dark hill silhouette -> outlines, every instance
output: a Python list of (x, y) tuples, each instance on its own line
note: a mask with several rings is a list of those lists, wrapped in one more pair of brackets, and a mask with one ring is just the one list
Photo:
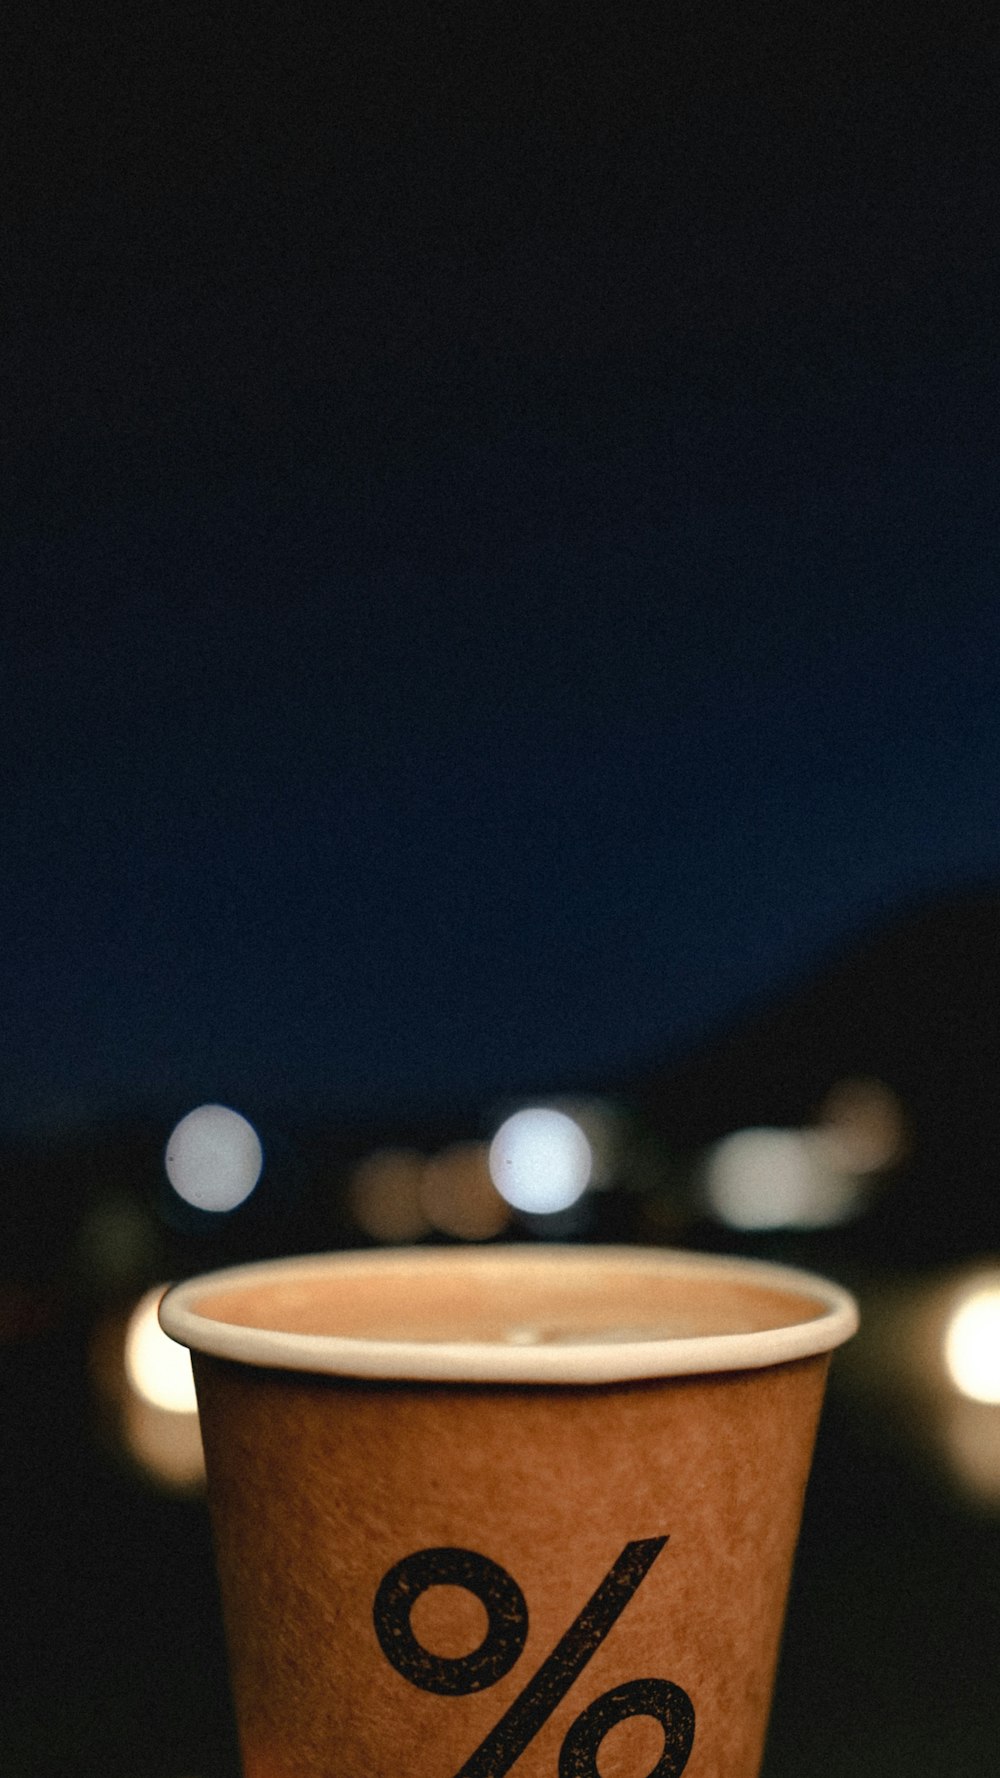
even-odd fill
[(1000, 1246), (1000, 891), (988, 888), (908, 911), (864, 937), (769, 1006), (749, 1010), (724, 1033), (679, 1064), (652, 1071), (633, 1086), (630, 1096), (647, 1122), (673, 1146), (691, 1150), (727, 1131), (755, 1124), (796, 1125), (808, 1122), (832, 1084), (847, 1076), (876, 1076), (896, 1091), (905, 1109), (911, 1141), (898, 1186), (869, 1221), (871, 1238), (885, 1239), (900, 1258), (937, 1258)]

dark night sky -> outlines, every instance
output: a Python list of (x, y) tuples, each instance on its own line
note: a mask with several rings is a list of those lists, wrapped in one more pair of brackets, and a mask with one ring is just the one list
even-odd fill
[(984, 8), (890, 19), (869, 8), (663, 9), (556, 12), (336, 9), (320, 31), (293, 7), (93, 15), (43, 6), (4, 26), (12, 103), (2, 125), (3, 330), (3, 1067), (0, 1119), (68, 1119), (153, 1099), (301, 1099), (352, 1109), (586, 1078), (667, 1053), (899, 904), (1000, 874), (998, 661), (997, 28)]

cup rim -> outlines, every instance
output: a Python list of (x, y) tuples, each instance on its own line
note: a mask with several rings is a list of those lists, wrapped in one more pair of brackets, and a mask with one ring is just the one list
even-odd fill
[(173, 1339), (199, 1353), (258, 1367), (334, 1376), (404, 1381), (580, 1385), (754, 1369), (830, 1352), (852, 1336), (858, 1325), (858, 1305), (846, 1289), (813, 1273), (755, 1259), (682, 1250), (642, 1247), (497, 1244), (460, 1249), (461, 1263), (482, 1273), (484, 1286), (491, 1268), (509, 1267), (512, 1257), (528, 1268), (575, 1268), (612, 1261), (635, 1270), (637, 1286), (644, 1271), (663, 1278), (683, 1272), (717, 1276), (813, 1299), (817, 1314), (784, 1326), (756, 1331), (614, 1342), (582, 1339), (574, 1343), (444, 1342), (297, 1333), (224, 1322), (198, 1313), (198, 1300), (221, 1289), (322, 1272), (391, 1273), (453, 1269), (460, 1252), (454, 1248), (394, 1248), (315, 1254), (236, 1266), (196, 1276), (167, 1290), (159, 1310), (162, 1329)]

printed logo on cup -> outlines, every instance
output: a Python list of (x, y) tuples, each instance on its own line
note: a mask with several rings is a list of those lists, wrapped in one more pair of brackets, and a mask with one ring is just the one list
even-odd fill
[[(529, 1620), (525, 1596), (513, 1576), (490, 1558), (466, 1548), (438, 1547), (418, 1550), (388, 1569), (376, 1592), (373, 1613), (375, 1630), (384, 1655), (395, 1670), (418, 1689), (450, 1698), (489, 1689), (512, 1669), (525, 1649)], [(664, 1536), (629, 1541), (547, 1658), (453, 1778), (502, 1778), (520, 1757), (613, 1628), (669, 1539)], [(602, 1740), (615, 1725), (633, 1716), (649, 1716), (660, 1724), (664, 1739), (663, 1751), (647, 1778), (679, 1778), (688, 1761), (695, 1732), (695, 1710), (687, 1692), (666, 1678), (633, 1678), (599, 1695), (573, 1722), (561, 1746), (558, 1778), (600, 1778), (597, 1757)], [(437, 1655), (426, 1648), (413, 1633), (411, 1614), (417, 1599), (433, 1586), (461, 1587), (477, 1597), (486, 1611), (489, 1628), (479, 1647), (459, 1657)]]

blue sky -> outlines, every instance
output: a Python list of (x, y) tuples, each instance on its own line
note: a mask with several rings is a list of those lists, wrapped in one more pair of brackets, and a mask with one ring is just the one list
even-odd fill
[(435, 469), (399, 469), (398, 504), (423, 511), (425, 535), (413, 557), (374, 534), (365, 568), (345, 566), (342, 534), (322, 497), (245, 486), (181, 508), (132, 506), (57, 538), (18, 544), (25, 613), (8, 646), (7, 743), (8, 1116), (79, 1103), (110, 1106), (176, 1097), (299, 1098), (354, 1110), (592, 1077), (670, 1053), (895, 908), (998, 871), (997, 546), (987, 521), (992, 469), (966, 440), (965, 460), (940, 462), (934, 432), (904, 442), (856, 508), (856, 475), (847, 456), (819, 491), (790, 451), (760, 488), (675, 512), (652, 498), (664, 465), (654, 440), (632, 449), (634, 510), (525, 517), (531, 450), (515, 439), (463, 467), (465, 510), (484, 506), (456, 561)]
[(563, 59), (547, 26), (477, 68), (474, 107), (451, 60), (443, 86), (431, 39), (403, 55), (354, 19), (336, 53), (303, 39), (246, 61), (125, 30), (122, 80), (82, 25), (54, 88), (46, 66), (7, 163), (15, 324), (0, 347), (13, 374), (3, 443), (2, 650), (4, 1046), (0, 1117), (14, 1123), (164, 1101), (294, 1099), (359, 1110), (591, 1079), (675, 1052), (898, 906), (997, 876), (997, 374), (993, 335), (993, 103), (986, 50), (941, 21), (855, 22), (840, 38), (803, 14), (793, 35), (730, 22), (709, 46), (679, 20), (623, 37), (612, 55), (586, 30)]

